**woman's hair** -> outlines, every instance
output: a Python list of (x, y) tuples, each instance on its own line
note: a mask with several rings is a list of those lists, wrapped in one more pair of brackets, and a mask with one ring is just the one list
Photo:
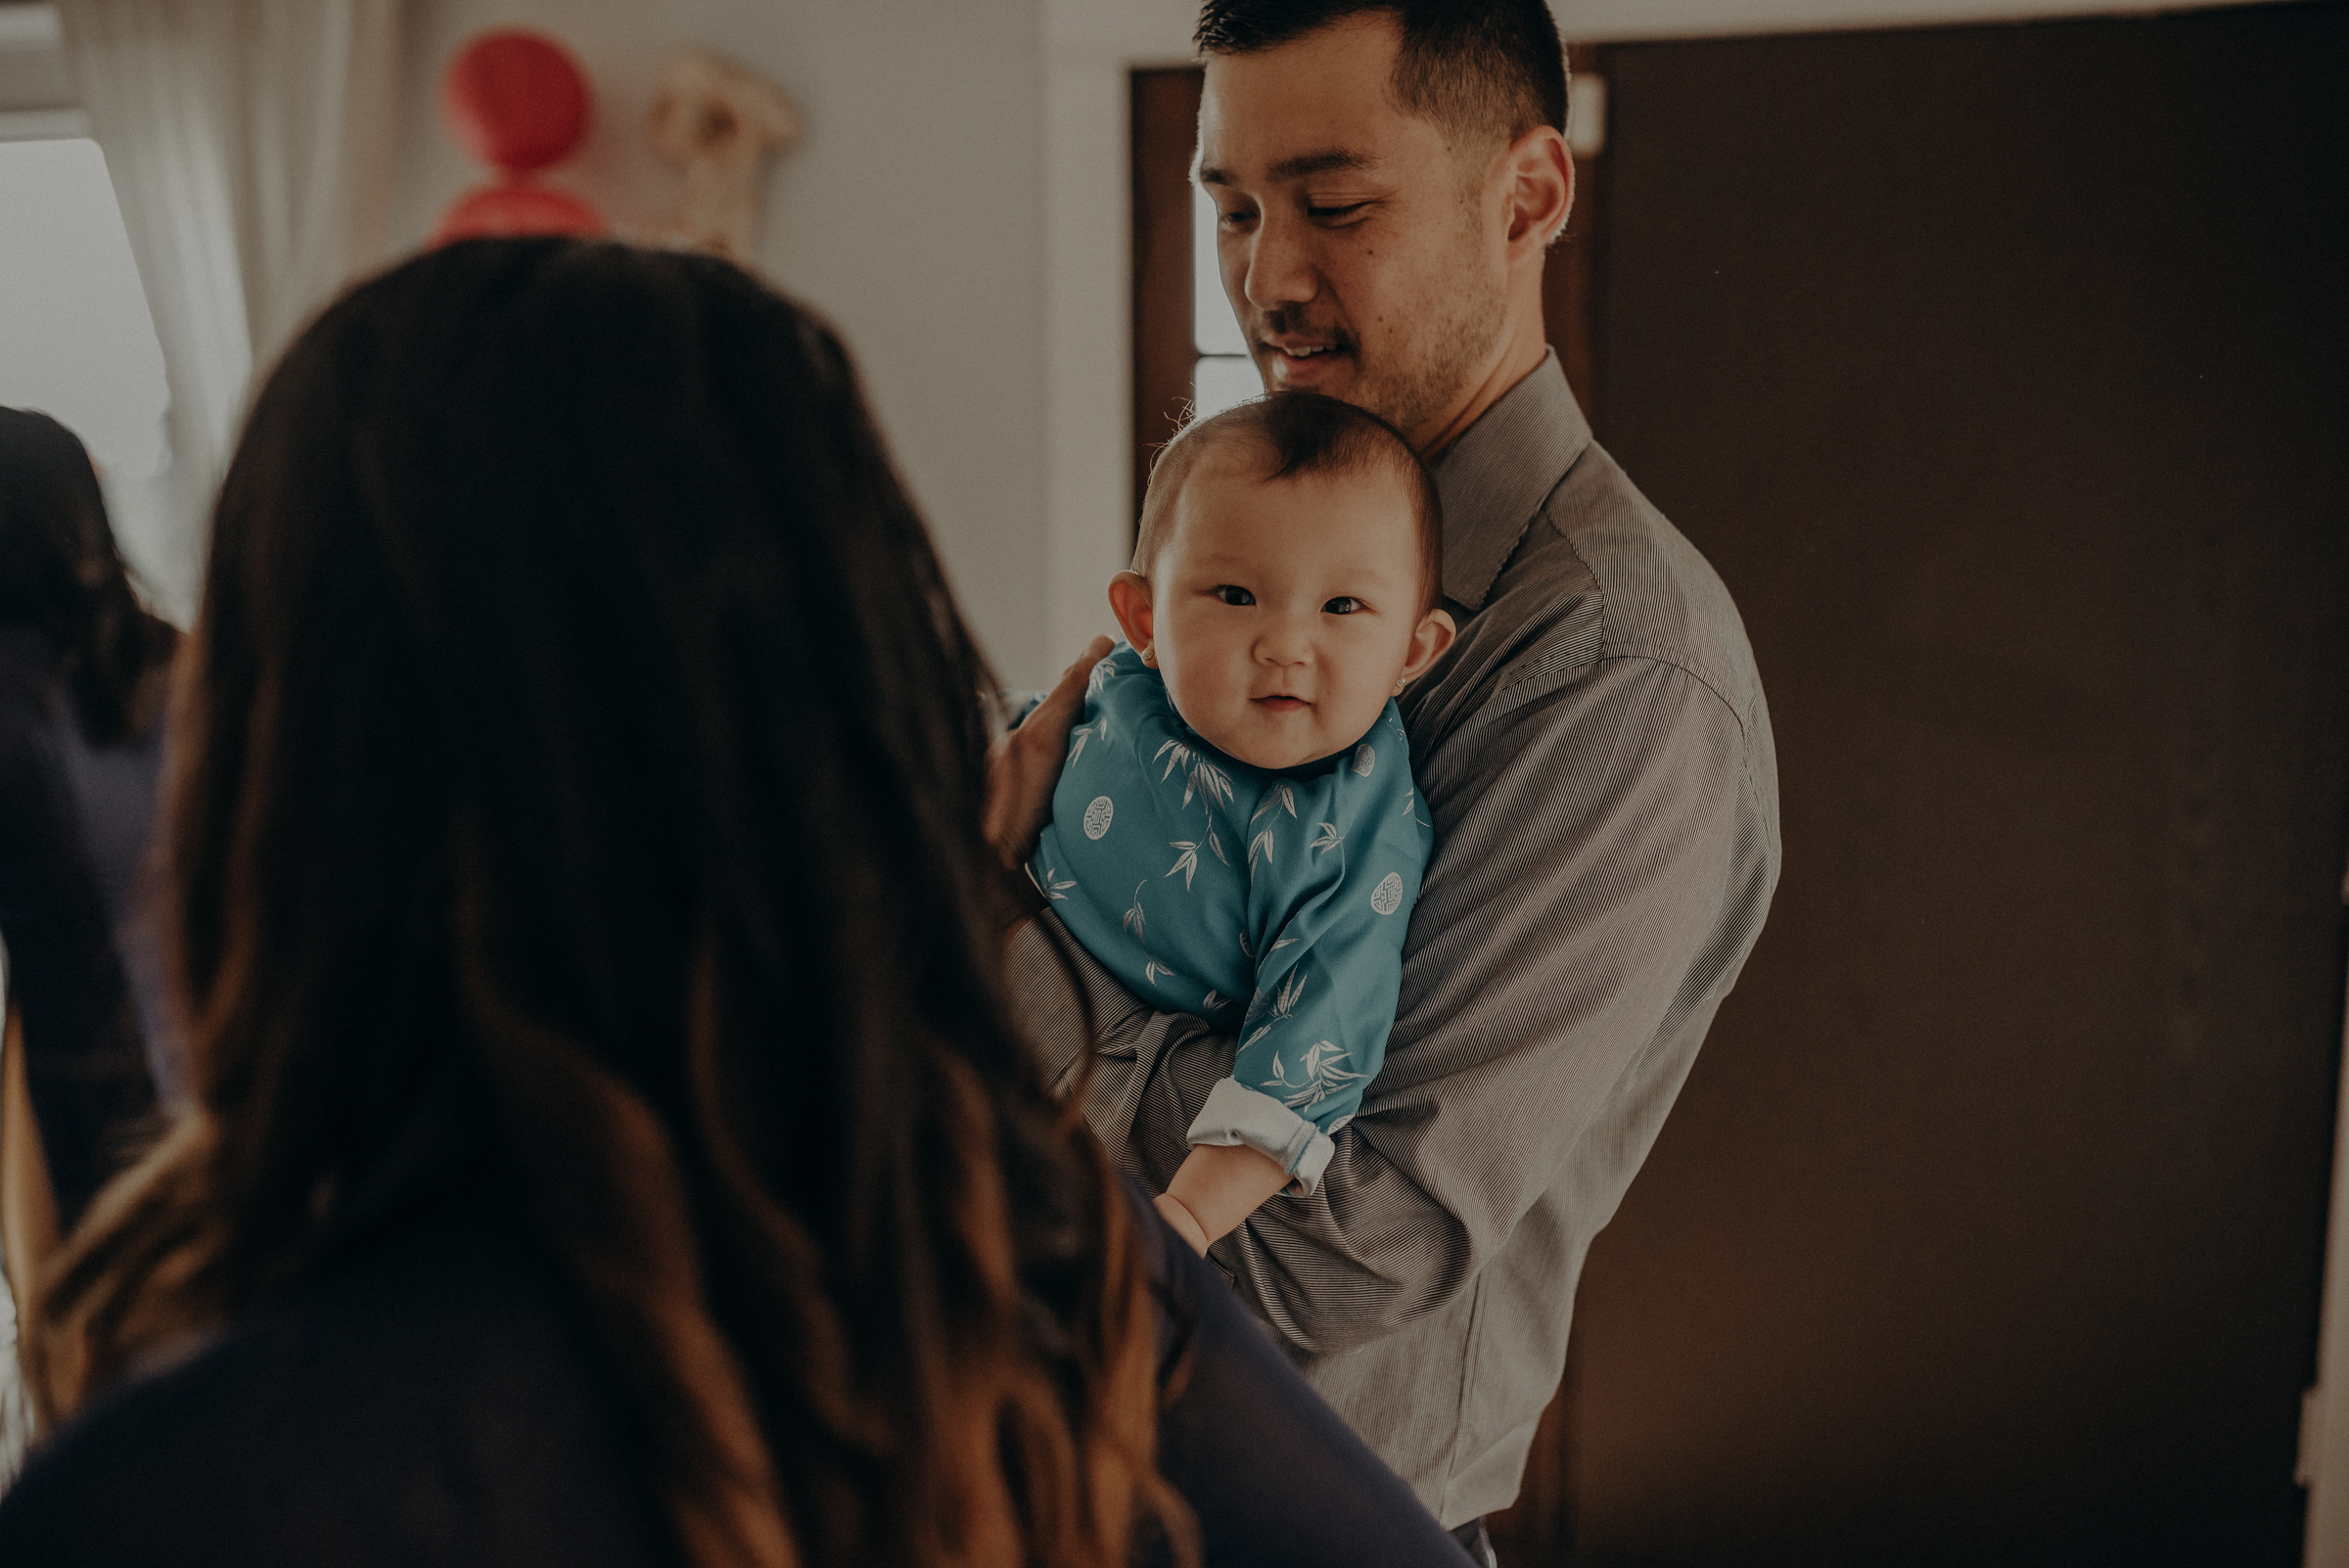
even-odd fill
[(177, 639), (173, 627), (144, 610), (132, 588), (110, 529), (97, 477), (83, 444), (70, 431), (45, 414), (0, 407), (0, 624), (30, 625), (45, 634), (59, 658), (82, 731), (94, 745), (110, 745), (143, 733), (159, 709), (162, 683), (148, 676), (168, 661)]
[(195, 1108), (151, 1157), (104, 1193), (50, 1291), (42, 1377), (58, 1409), (187, 1332), (242, 1315), (324, 1266), (447, 1124), (479, 1128), (476, 1183), (509, 1196), (583, 1301), (649, 1438), (653, 1471), (693, 1563), (1123, 1564), (1137, 1519), (1181, 1512), (1154, 1469), (1155, 1346), (1147, 1284), (1125, 1198), (1074, 1108), (1052, 1100), (1007, 1016), (998, 974), (1004, 878), (981, 839), (987, 673), (833, 334), (725, 262), (604, 244), (500, 240), (452, 245), (355, 289), (305, 333), (264, 387), (222, 491), (194, 666), (182, 687), (169, 839), (178, 973), (191, 1022)]

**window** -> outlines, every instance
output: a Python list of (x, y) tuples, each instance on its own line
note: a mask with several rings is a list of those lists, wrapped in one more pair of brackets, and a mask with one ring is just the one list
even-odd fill
[(1263, 387), (1218, 275), (1215, 204), (1190, 179), (1203, 72), (1196, 68), (1138, 70), (1132, 73), (1135, 369), (1134, 399), (1134, 491), (1137, 514), (1151, 460), (1190, 413), (1211, 414), (1260, 392)]
[(1209, 192), (1194, 185), (1192, 209), (1193, 346), (1198, 357), (1194, 360), (1191, 394), (1197, 417), (1207, 417), (1262, 392), (1262, 380), (1248, 351), (1246, 341), (1220, 278), (1217, 249), (1218, 209)]
[[(1221, 294), (1212, 266), (1199, 265), (1200, 247), (1192, 222), (1197, 200), (1190, 177), (1202, 78), (1199, 69), (1136, 69), (1131, 76), (1131, 140), (1133, 245), (1133, 503), (1137, 520), (1151, 460), (1179, 426), (1192, 403), (1201, 356), (1201, 321), (1208, 316), (1208, 296)], [(1228, 354), (1218, 354), (1219, 364), (1207, 373), (1227, 392), (1238, 378)], [(1239, 350), (1237, 328), (1232, 325), (1227, 346)]]

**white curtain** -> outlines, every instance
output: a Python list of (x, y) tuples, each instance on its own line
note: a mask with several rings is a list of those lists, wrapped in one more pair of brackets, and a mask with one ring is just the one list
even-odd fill
[(382, 259), (399, 50), (399, 0), (60, 0), (69, 65), (106, 160), (163, 353), (171, 397), (167, 425), (173, 455), (159, 497), (162, 537), (147, 550), (146, 573), (162, 608), (184, 622), (196, 606), (211, 503), (259, 367), (263, 372), (301, 325), (352, 275)]

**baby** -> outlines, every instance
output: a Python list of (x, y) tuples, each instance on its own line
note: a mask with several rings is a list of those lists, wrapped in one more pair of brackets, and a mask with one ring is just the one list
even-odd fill
[(1188, 1131), (1190, 1153), (1157, 1205), (1201, 1253), (1277, 1191), (1312, 1192), (1382, 1058), (1399, 992), (1403, 939), (1433, 838), (1416, 793), (1395, 697), (1449, 647), (1456, 627), (1437, 605), (1441, 523), (1433, 481), (1404, 438), (1376, 417), (1331, 397), (1284, 392), (1187, 427), (1162, 454), (1149, 483), (1133, 568), (1111, 582), (1111, 604), (1127, 639), (1096, 667), (1030, 872), (1070, 932), (1138, 996), (1237, 1032), (1233, 1076), (1216, 1085)]

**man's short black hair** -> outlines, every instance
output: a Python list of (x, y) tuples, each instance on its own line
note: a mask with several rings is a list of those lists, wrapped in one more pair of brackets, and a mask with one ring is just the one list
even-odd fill
[(1190, 472), (1209, 454), (1241, 443), (1257, 457), (1257, 480), (1267, 483), (1311, 475), (1390, 473), (1409, 494), (1420, 545), (1421, 614), (1437, 606), (1441, 593), (1441, 509), (1434, 478), (1405, 437), (1385, 420), (1349, 402), (1311, 392), (1274, 392), (1186, 425), (1153, 462), (1131, 570), (1146, 576), (1172, 532), (1176, 501)]
[(1204, 0), (1194, 42), (1205, 55), (1245, 54), (1275, 47), (1354, 17), (1383, 13), (1397, 20), (1402, 41), (1391, 88), (1403, 109), (1438, 124), (1454, 141), (1490, 134), (1508, 142), (1541, 124), (1566, 129), (1568, 91), (1565, 52), (1545, 0)]

